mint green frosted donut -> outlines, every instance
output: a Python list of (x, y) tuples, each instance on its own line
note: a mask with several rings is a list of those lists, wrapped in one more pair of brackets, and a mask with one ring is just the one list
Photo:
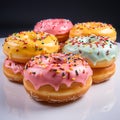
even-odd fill
[(95, 36), (91, 35), (93, 36), (82, 37), (78, 37), (70, 38), (67, 40), (65, 45), (62, 50), (63, 53), (70, 53), (77, 54), (81, 54), (82, 57), (85, 58), (89, 59), (95, 66), (97, 64), (95, 63), (105, 60), (109, 61), (112, 60), (114, 57), (116, 60), (117, 54), (118, 56), (119, 49), (116, 42), (111, 41), (107, 38), (99, 36)]

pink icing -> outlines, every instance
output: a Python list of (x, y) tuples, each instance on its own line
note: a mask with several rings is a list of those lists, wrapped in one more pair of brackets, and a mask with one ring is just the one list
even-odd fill
[(73, 26), (72, 22), (66, 19), (45, 19), (47, 20), (42, 20), (39, 22), (37, 22), (34, 28), (35, 33), (36, 32), (40, 32), (41, 31), (56, 35), (68, 33)]
[(49, 55), (51, 56), (45, 55), (41, 56), (37, 56), (33, 58), (26, 64), (24, 72), (24, 78), (25, 80), (29, 80), (33, 85), (36, 90), (40, 88), (42, 86), (47, 85), (51, 85), (56, 91), (59, 90), (59, 86), (62, 84), (64, 84), (68, 87), (70, 87), (73, 82), (78, 82), (84, 84), (85, 84), (88, 77), (92, 75), (92, 71), (90, 67), (87, 62), (84, 61), (83, 58), (79, 57), (76, 57), (71, 54), (68, 54), (57, 53), (53, 54)]
[(23, 73), (24, 65), (25, 64), (17, 63), (9, 59), (6, 59), (4, 62), (4, 66), (7, 68), (11, 69), (15, 74), (20, 73), (22, 74)]

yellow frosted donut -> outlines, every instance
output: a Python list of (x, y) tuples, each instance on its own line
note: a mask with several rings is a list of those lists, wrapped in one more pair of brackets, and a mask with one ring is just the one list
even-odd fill
[(54, 35), (43, 32), (36, 33), (33, 31), (21, 31), (23, 32), (15, 33), (14, 33), (10, 36), (6, 38), (4, 43), (3, 45), (3, 49), (4, 53), (8, 56), (8, 58), (16, 62), (22, 63), (26, 63), (30, 58), (36, 55), (41, 54), (49, 53), (58, 52), (59, 48), (58, 40), (57, 39)]
[(111, 40), (115, 41), (116, 39), (117, 33), (114, 27), (110, 24), (99, 22), (82, 22), (84, 23), (79, 23), (74, 25), (72, 29), (70, 31), (69, 37), (82, 36), (86, 36), (93, 35), (107, 37)]

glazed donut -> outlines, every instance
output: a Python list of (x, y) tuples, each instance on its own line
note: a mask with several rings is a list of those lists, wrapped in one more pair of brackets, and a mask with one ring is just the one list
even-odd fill
[(4, 60), (3, 67), (3, 71), (5, 75), (10, 81), (18, 83), (23, 83), (23, 71), (25, 64), (17, 63), (7, 58), (7, 59)]
[[(117, 57), (118, 53), (118, 47), (116, 43), (112, 41), (107, 38), (99, 36), (92, 36), (94, 35), (90, 36), (82, 37), (69, 38), (67, 42), (66, 40), (66, 44), (63, 48), (62, 52), (64, 53), (68, 53), (79, 54), (85, 59), (86, 59), (86, 60), (92, 68), (93, 70), (94, 68), (93, 73), (93, 82), (96, 81), (96, 77), (94, 77), (96, 72), (95, 71), (99, 70), (100, 67), (102, 70), (106, 68), (106, 67), (110, 67), (115, 61)], [(104, 78), (105, 79), (104, 76), (102, 80), (101, 78), (101, 82), (103, 82)], [(114, 74), (115, 71), (113, 71)], [(99, 74), (101, 73), (100, 71)], [(116, 69), (112, 69), (114, 70)], [(99, 81), (100, 83), (100, 80)]]
[(110, 24), (99, 22), (82, 22), (84, 23), (79, 23), (74, 25), (70, 31), (69, 37), (88, 36), (93, 35), (107, 37), (111, 40), (114, 41), (116, 41), (117, 33), (114, 27)]
[(33, 31), (22, 31), (24, 32), (15, 33), (5, 39), (5, 41), (3, 45), (3, 51), (8, 57), (10, 59), (16, 62), (22, 63), (26, 63), (30, 58), (36, 55), (41, 54), (49, 53), (58, 52), (59, 48), (59, 44), (56, 37), (54, 35), (42, 32), (36, 33)]
[(36, 56), (31, 59), (25, 66), (23, 83), (26, 90), (30, 95), (31, 97), (37, 101), (44, 101), (52, 103), (68, 102), (71, 101), (78, 99), (80, 97), (85, 94), (90, 87), (92, 83), (92, 71), (90, 67), (86, 61), (78, 55), (68, 54), (56, 53), (52, 53), (54, 54), (49, 54)]
[(58, 19), (49, 19), (41, 20), (39, 23), (38, 21), (34, 27), (34, 31), (37, 32), (38, 32), (42, 31), (47, 32), (56, 36), (57, 37), (59, 42), (63, 42), (68, 39), (69, 35), (69, 32), (70, 30), (73, 26), (72, 22), (70, 20), (57, 18)]

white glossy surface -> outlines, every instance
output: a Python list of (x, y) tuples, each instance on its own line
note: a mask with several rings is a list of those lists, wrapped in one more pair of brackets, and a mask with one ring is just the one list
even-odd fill
[(93, 85), (85, 95), (80, 99), (72, 103), (59, 105), (47, 104), (39, 103), (31, 99), (24, 89), (25, 88), (21, 85), (10, 82), (7, 79), (4, 75), (2, 71), (2, 64), (5, 57), (5, 56), (2, 51), (2, 44), (4, 39), (0, 39), (0, 68), (1, 66), (0, 75), (0, 120), (9, 120), (7, 119), (14, 120), (64, 120), (114, 120), (120, 120), (120, 53), (119, 55), (116, 62), (116, 68), (117, 66), (116, 72), (112, 78), (108, 81), (104, 83), (96, 85)]

